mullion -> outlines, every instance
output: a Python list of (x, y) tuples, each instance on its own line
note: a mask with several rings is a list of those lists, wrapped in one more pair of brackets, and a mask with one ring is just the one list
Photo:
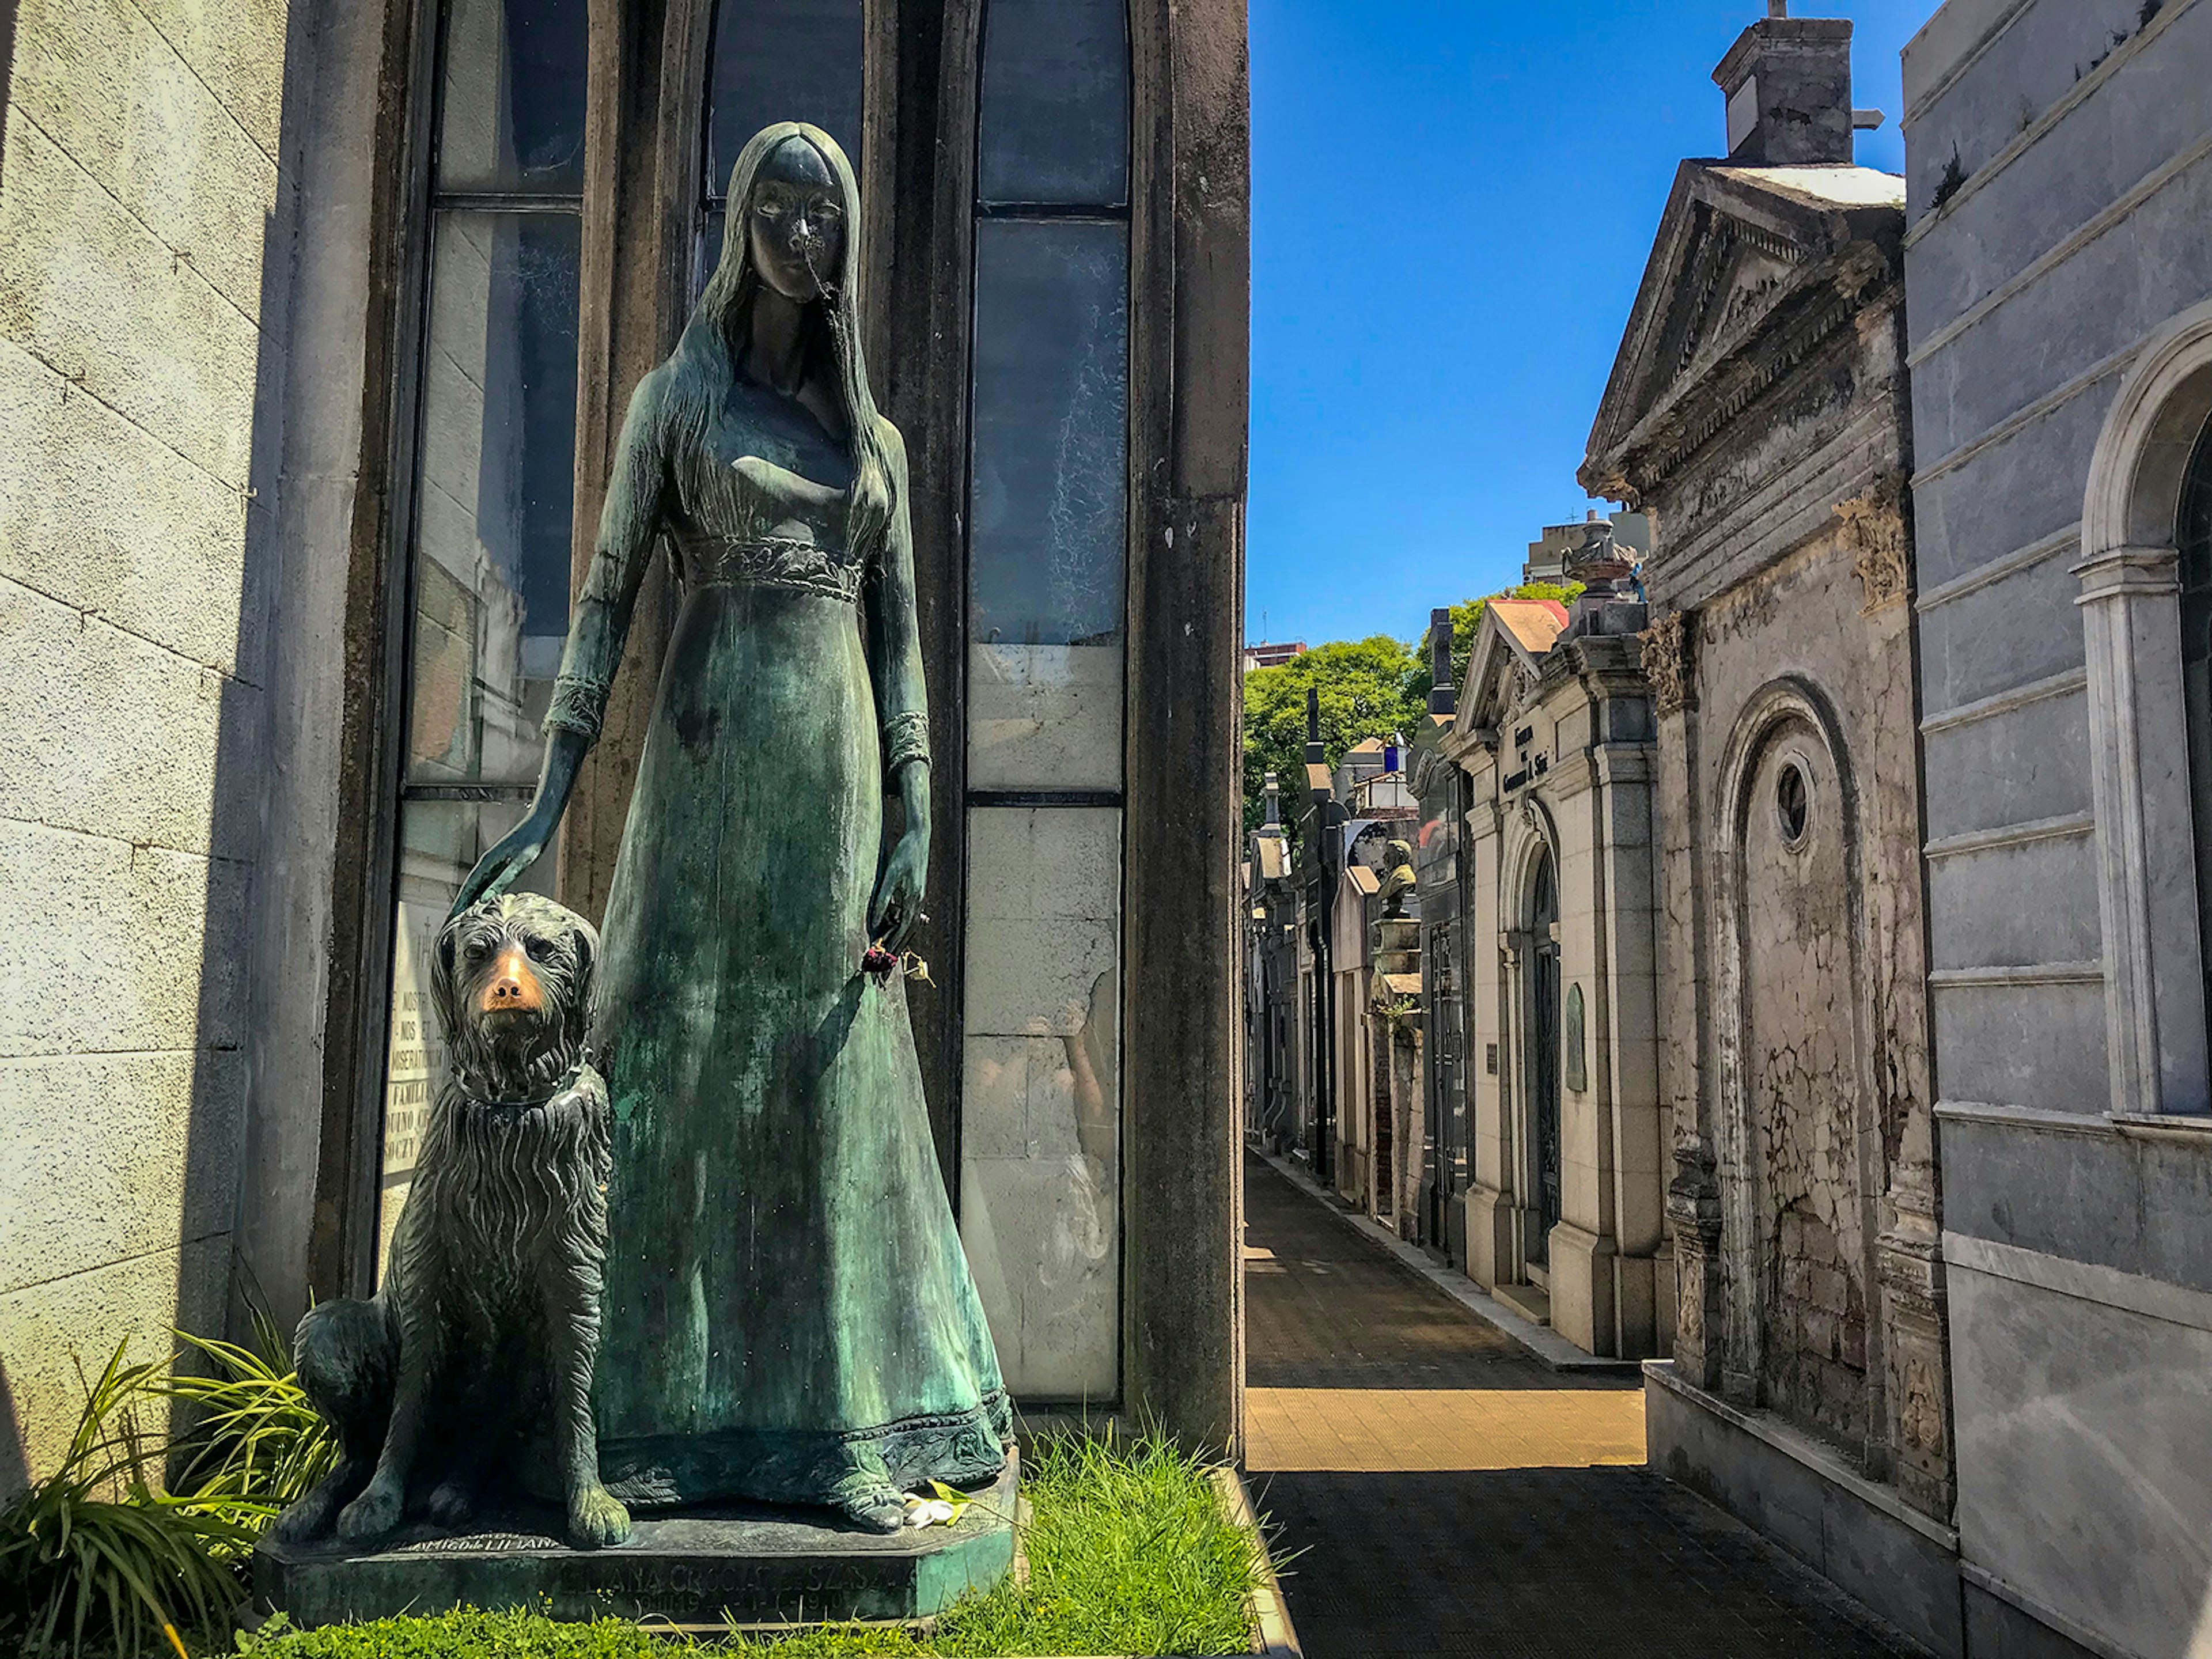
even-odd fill
[(580, 193), (553, 193), (439, 191), (432, 198), (433, 210), (503, 214), (564, 213), (580, 215), (583, 203)]

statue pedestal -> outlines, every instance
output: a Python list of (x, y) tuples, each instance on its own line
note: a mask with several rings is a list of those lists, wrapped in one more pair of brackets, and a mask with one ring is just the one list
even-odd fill
[(664, 1516), (636, 1515), (629, 1542), (598, 1552), (573, 1549), (558, 1540), (558, 1517), (550, 1510), (489, 1516), (461, 1534), (412, 1526), (394, 1542), (365, 1553), (331, 1542), (301, 1547), (263, 1540), (254, 1557), (255, 1601), (263, 1608), (284, 1610), (299, 1627), (469, 1607), (540, 1610), (558, 1620), (653, 1619), (688, 1626), (763, 1626), (851, 1620), (914, 1621), (944, 1611), (967, 1589), (994, 1586), (1013, 1565), (1018, 1461), (1011, 1455), (1000, 1479), (966, 1510), (959, 1522), (880, 1536), (839, 1528), (827, 1512), (740, 1505)]

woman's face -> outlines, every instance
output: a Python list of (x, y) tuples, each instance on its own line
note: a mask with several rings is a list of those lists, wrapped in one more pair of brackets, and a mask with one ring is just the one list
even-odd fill
[(846, 223), (841, 192), (825, 160), (812, 144), (797, 137), (786, 140), (767, 158), (757, 179), (746, 213), (751, 260), (765, 282), (778, 293), (797, 302), (811, 301), (840, 280), (846, 240)]

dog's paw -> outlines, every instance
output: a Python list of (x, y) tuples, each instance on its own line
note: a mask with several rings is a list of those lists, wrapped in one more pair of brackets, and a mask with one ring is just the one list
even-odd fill
[(595, 1482), (575, 1492), (568, 1500), (568, 1532), (570, 1543), (579, 1548), (598, 1548), (623, 1543), (630, 1536), (631, 1524), (627, 1508), (602, 1486)]
[(331, 1482), (316, 1486), (287, 1508), (270, 1528), (270, 1536), (278, 1543), (305, 1544), (323, 1539), (330, 1534), (339, 1508), (339, 1493)]
[(341, 1542), (357, 1547), (378, 1543), (397, 1530), (402, 1516), (403, 1495), (399, 1488), (376, 1480), (339, 1514), (337, 1532)]
[(458, 1480), (447, 1480), (434, 1490), (427, 1503), (426, 1511), (431, 1522), (442, 1528), (453, 1528), (465, 1524), (474, 1515), (476, 1504), (475, 1493), (469, 1483)]

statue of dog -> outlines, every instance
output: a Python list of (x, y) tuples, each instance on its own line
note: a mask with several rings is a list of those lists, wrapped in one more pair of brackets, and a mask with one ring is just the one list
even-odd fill
[(278, 1519), (276, 1537), (297, 1543), (329, 1535), (359, 1548), (390, 1537), (425, 1490), (420, 1510), (441, 1527), (461, 1525), (501, 1477), (565, 1505), (569, 1541), (585, 1548), (619, 1543), (629, 1534), (629, 1513), (600, 1482), (590, 1390), (600, 1325), (611, 1141), (607, 1088), (585, 1048), (599, 938), (585, 920), (538, 895), (511, 894), (482, 902), (449, 920), (436, 941), (431, 996), (452, 1057), (449, 1073), (435, 1097), (382, 1285), (374, 1299), (325, 1302), (306, 1315), (294, 1340), (298, 1376), (310, 1401), (334, 1428), (341, 1451), (337, 1468)]

